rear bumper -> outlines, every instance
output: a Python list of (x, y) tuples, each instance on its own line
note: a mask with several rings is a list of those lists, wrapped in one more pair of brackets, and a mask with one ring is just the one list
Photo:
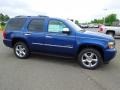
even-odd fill
[(114, 47), (114, 49), (106, 49), (104, 53), (104, 62), (108, 62), (114, 58), (116, 55), (117, 51)]
[(6, 45), (8, 47), (12, 48), (12, 41), (9, 39), (4, 39), (3, 41), (4, 45)]

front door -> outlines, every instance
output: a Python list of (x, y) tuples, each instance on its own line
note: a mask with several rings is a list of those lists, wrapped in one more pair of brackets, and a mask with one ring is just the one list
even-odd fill
[(54, 19), (55, 20), (50, 20), (49, 23), (48, 27), (48, 31), (45, 36), (45, 40), (46, 52), (55, 54), (68, 55), (73, 55), (75, 51), (75, 48), (76, 42), (74, 34), (72, 34), (72, 31), (70, 34), (66, 34), (62, 33), (62, 31), (64, 28), (68, 28), (65, 24), (64, 22)]

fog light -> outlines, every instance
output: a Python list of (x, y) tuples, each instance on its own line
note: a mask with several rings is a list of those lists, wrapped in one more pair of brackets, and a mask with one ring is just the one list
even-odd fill
[(113, 42), (108, 42), (108, 47), (111, 48), (115, 48), (115, 43)]

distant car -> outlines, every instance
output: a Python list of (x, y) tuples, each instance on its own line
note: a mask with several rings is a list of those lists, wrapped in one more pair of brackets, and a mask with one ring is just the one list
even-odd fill
[(80, 24), (79, 26), (82, 28), (88, 28), (88, 24)]
[(91, 28), (98, 28), (99, 27), (98, 24), (88, 24), (88, 27)]
[(101, 25), (98, 30), (98, 32), (104, 33), (110, 35), (114, 37), (116, 35), (120, 35), (120, 27), (111, 26), (107, 26)]
[(93, 28), (95, 26), (93, 24), (89, 24), (88, 26), (89, 28)]
[(98, 24), (94, 24), (94, 28), (98, 28), (100, 26)]
[(45, 53), (65, 57), (74, 57), (74, 59), (77, 59), (79, 64), (84, 68), (89, 69), (95, 69), (99, 67), (102, 63), (109, 63), (112, 58), (116, 55), (115, 42), (114, 38), (108, 35), (103, 34), (94, 32), (86, 31), (77, 26), (76, 24), (70, 21), (64, 19), (58, 18), (53, 18), (46, 16), (26, 16), (22, 17), (17, 17), (10, 19), (3, 33), (3, 37), (4, 37), (3, 41), (5, 45), (11, 48), (13, 48), (14, 52), (14, 53), (18, 58), (23, 59), (27, 58), (29, 57), (31, 53)]

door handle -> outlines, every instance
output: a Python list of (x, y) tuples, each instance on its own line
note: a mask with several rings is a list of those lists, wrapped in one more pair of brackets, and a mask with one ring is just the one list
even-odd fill
[(29, 36), (27, 35), (31, 35), (31, 33), (25, 33), (24, 35)]
[(52, 36), (44, 36), (47, 38), (52, 38)]

